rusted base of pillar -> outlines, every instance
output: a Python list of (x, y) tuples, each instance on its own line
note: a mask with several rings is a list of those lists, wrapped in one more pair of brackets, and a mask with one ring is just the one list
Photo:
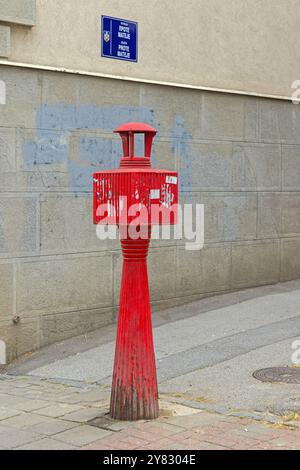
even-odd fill
[(122, 420), (153, 419), (158, 417), (159, 411), (155, 359), (153, 343), (151, 315), (146, 259), (148, 251), (149, 240), (122, 240), (122, 247), (124, 259), (123, 267), (117, 335), (110, 409), (111, 418)]
[[(128, 420), (126, 421), (145, 420), (156, 419), (159, 415), (158, 399), (154, 397), (146, 398), (145, 397), (140, 400), (136, 399), (135, 397), (131, 398), (128, 394), (126, 389), (119, 389), (116, 393), (112, 394), (110, 408), (110, 414), (111, 418), (118, 420)], [(130, 394), (134, 395), (134, 391)]]

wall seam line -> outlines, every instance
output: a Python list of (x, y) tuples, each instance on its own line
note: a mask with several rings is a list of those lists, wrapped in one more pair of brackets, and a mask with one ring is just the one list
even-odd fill
[[(292, 96), (270, 94), (266, 93), (253, 92), (245, 90), (240, 90), (223, 88), (204, 86), (158, 80), (154, 80), (127, 76), (108, 74), (100, 72), (92, 72), (83, 70), (35, 64), (0, 60), (0, 65), (4, 65), (32, 69), (65, 73), (88, 76), (103, 78), (133, 82), (136, 82), (142, 84), (149, 84), (179, 88), (191, 89), (196, 90), (214, 92), (248, 96), (265, 98), (288, 101), (292, 101)], [(293, 98), (293, 103), (300, 103), (300, 98)]]

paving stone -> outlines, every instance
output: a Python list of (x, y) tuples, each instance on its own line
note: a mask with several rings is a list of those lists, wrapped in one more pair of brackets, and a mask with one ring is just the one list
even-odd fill
[(164, 438), (148, 444), (146, 447), (149, 450), (164, 450), (166, 449), (173, 444), (173, 441), (171, 439), (165, 438)]
[(23, 430), (11, 429), (11, 431), (6, 431), (0, 432), (0, 446), (3, 446), (9, 449), (12, 449), (27, 443), (32, 442), (40, 438), (38, 437), (41, 437), (37, 434)]
[(94, 402), (101, 402), (105, 403), (110, 395), (110, 391), (108, 390), (103, 390), (99, 389), (101, 390), (94, 390), (86, 392), (80, 393), (79, 398), (80, 396), (81, 401), (85, 403)]
[(3, 420), (0, 424), (0, 434), (3, 433), (7, 432), (11, 432), (12, 430), (12, 428), (8, 426), (3, 424)]
[(36, 411), (37, 414), (40, 414), (44, 416), (55, 417), (60, 417), (77, 410), (81, 409), (82, 407), (75, 405), (61, 403), (59, 404), (53, 404), (49, 406), (47, 406)]
[(281, 448), (283, 447), (291, 449), (296, 450), (300, 449), (300, 435), (298, 443), (291, 443), (289, 439), (288, 438), (282, 439), (283, 438), (277, 439), (275, 439), (269, 442), (270, 445), (274, 448), (279, 447), (277, 448)]
[(200, 412), (200, 413), (192, 415), (186, 416), (180, 416), (172, 417), (172, 419), (167, 421), (167, 423), (174, 425), (182, 426), (182, 427), (186, 428), (190, 426), (196, 426), (210, 424), (214, 424), (214, 423), (219, 421), (218, 417), (219, 416), (211, 413), (204, 413)]
[(60, 396), (59, 401), (63, 402), (64, 403), (73, 404), (82, 403), (82, 399), (80, 393), (76, 392), (78, 393), (74, 393)]
[(45, 418), (36, 414), (26, 413), (22, 413), (18, 415), (4, 420), (3, 419), (2, 423), (7, 426), (20, 429), (35, 425), (40, 423), (44, 421)]
[(18, 410), (15, 410), (8, 408), (1, 407), (0, 410), (0, 421), (4, 420), (11, 417), (19, 415), (22, 412)]
[(116, 449), (112, 446), (110, 446), (101, 440), (97, 440), (91, 444), (82, 447), (83, 450), (114, 450)]
[[(167, 435), (179, 433), (185, 430), (185, 428), (181, 426), (175, 425), (170, 423), (166, 423), (160, 422), (159, 424), (153, 423), (149, 423), (144, 427), (144, 431), (148, 432), (149, 433), (154, 433), (154, 434), (158, 432), (162, 435)], [(137, 429), (139, 429), (138, 426)]]
[(265, 429), (261, 429), (249, 430), (247, 428), (247, 431), (243, 428), (239, 429), (235, 429), (231, 431), (235, 434), (244, 437), (244, 436), (249, 438), (258, 439), (261, 441), (269, 441), (275, 438), (274, 437), (274, 436)]
[(195, 450), (229, 450), (229, 448), (221, 445), (213, 444), (203, 441), (205, 442), (200, 442)]
[(105, 437), (111, 434), (111, 432), (105, 430), (99, 429), (95, 427), (86, 425), (81, 425), (76, 427), (55, 435), (55, 438), (60, 441), (65, 442), (69, 444), (77, 446), (81, 446), (86, 445), (101, 438)]
[(19, 388), (10, 386), (6, 391), (6, 393), (7, 393), (14, 396), (21, 396), (24, 398), (40, 398), (43, 393), (44, 393), (44, 390), (39, 388), (37, 389), (32, 386), (30, 386), (26, 385), (26, 386)]
[(90, 420), (88, 424), (99, 428), (108, 430), (113, 431), (121, 431), (127, 428), (128, 427), (132, 428), (132, 422), (127, 421), (115, 420), (111, 418), (108, 414), (108, 410), (103, 410), (102, 408), (102, 412), (100, 416), (92, 420)]
[[(172, 444), (168, 446), (168, 450), (184, 450), (183, 447), (183, 445), (175, 442), (175, 443)], [(140, 448), (140, 450), (147, 450), (147, 448)]]
[(47, 417), (43, 417), (45, 421), (43, 421), (38, 424), (31, 426), (30, 425), (27, 429), (28, 431), (35, 432), (39, 434), (50, 436), (67, 430), (76, 427), (78, 424), (74, 422), (61, 420), (61, 419)]
[(79, 422), (86, 422), (98, 417), (102, 414), (99, 408), (83, 408), (85, 409), (80, 409), (80, 410), (65, 414), (63, 417), (64, 420)]
[[(120, 440), (120, 442), (124, 443), (133, 448), (138, 448), (141, 446), (147, 445), (147, 440), (144, 439), (135, 435), (130, 435), (126, 437), (122, 437)], [(159, 436), (157, 436), (157, 441), (159, 438)]]
[(29, 399), (25, 399), (22, 397), (16, 397), (8, 394), (2, 395), (4, 394), (0, 394), (0, 401), (1, 403), (5, 403), (6, 407), (10, 407), (16, 410), (25, 411), (30, 411), (37, 410), (47, 405), (47, 402), (41, 400)]
[(8, 385), (11, 387), (13, 386), (13, 388), (16, 392), (16, 388), (17, 389), (31, 388), (36, 385), (34, 383), (34, 385), (27, 381), (24, 381), (24, 382), (20, 380), (21, 381), (12, 381), (12, 383)]
[(158, 432), (148, 432), (147, 429), (141, 430), (135, 430), (130, 428), (127, 430), (127, 435), (119, 433), (118, 438), (123, 440), (124, 437), (125, 441), (128, 436), (137, 438), (138, 439), (140, 438), (149, 443), (157, 441), (157, 440), (165, 438), (169, 436), (170, 434), (166, 435), (165, 433), (161, 434), (158, 430)]
[[(106, 410), (106, 413), (110, 412), (109, 411), (109, 399), (105, 400), (107, 401), (103, 401), (95, 402), (93, 400), (92, 404), (94, 408), (98, 408), (102, 410)], [(85, 405), (89, 405), (92, 403), (88, 402), (84, 402), (81, 404)]]
[(18, 447), (17, 450), (71, 450), (78, 449), (78, 447), (49, 438), (45, 438), (40, 440)]
[(258, 440), (237, 436), (232, 436), (232, 434), (226, 434), (225, 436), (223, 432), (221, 435), (219, 434), (212, 436), (211, 435), (205, 440), (213, 444), (222, 445), (226, 447), (240, 449), (246, 449), (254, 445), (259, 442)]

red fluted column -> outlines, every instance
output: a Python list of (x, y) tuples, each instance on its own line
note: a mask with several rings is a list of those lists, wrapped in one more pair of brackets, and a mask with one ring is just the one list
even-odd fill
[(111, 418), (123, 420), (152, 419), (158, 417), (158, 397), (155, 359), (153, 342), (149, 290), (146, 260), (150, 241), (150, 229), (149, 238), (133, 240), (128, 238), (121, 241), (123, 256), (123, 266), (117, 334), (114, 366), (110, 410)]

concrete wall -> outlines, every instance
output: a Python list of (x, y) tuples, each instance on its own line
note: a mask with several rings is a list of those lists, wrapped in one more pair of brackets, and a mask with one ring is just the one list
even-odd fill
[(92, 171), (115, 167), (118, 163), (121, 149), (119, 139), (111, 131), (120, 123), (133, 120), (148, 122), (158, 128), (153, 157), (156, 166), (179, 170), (181, 201), (203, 202), (205, 206), (205, 246), (202, 251), (185, 251), (184, 241), (153, 242), (149, 257), (151, 296), (154, 309), (198, 299), (204, 295), (293, 279), (300, 275), (300, 107), (287, 102), (181, 89), (73, 75), (0, 66), (0, 78), (6, 82), (6, 105), (0, 105), (0, 337), (8, 342), (9, 361), (18, 355), (58, 340), (88, 331), (112, 321), (118, 301), (121, 266), (119, 242), (102, 242), (97, 239), (92, 221), (91, 178)]
[(36, 0), (0, 0), (0, 21), (28, 26), (32, 26), (35, 24), (36, 10)]
[(4, 25), (0, 25), (0, 57), (8, 57), (10, 54), (10, 29), (9, 27)]
[[(30, 29), (19, 26), (12, 26), (12, 45), (9, 60), (14, 61), (98, 72), (149, 80), (166, 81), (200, 86), (215, 87), (291, 97), (291, 83), (300, 78), (300, 62), (298, 56), (300, 37), (300, 0), (171, 0), (140, 1), (128, 0), (36, 0), (36, 25)], [(101, 41), (100, 20), (102, 14), (139, 21), (139, 63), (130, 63), (101, 57), (100, 46)], [(32, 15), (34, 0), (22, 0), (28, 16)], [(10, 9), (21, 0), (1, 0), (0, 5), (7, 4)]]

